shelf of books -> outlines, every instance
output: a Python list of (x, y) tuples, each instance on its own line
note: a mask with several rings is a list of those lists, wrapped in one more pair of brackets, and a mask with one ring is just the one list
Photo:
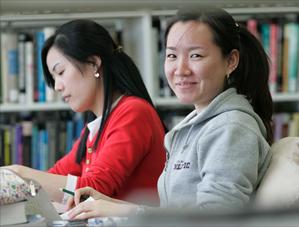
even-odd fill
[(26, 15), (10, 15), (0, 16), (1, 34), (1, 54), (0, 103), (5, 104), (15, 103), (30, 104), (33, 102), (41, 102), (41, 103), (57, 101), (57, 97), (52, 90), (47, 87), (43, 78), (40, 55), (43, 44), (47, 37), (53, 34), (57, 26), (70, 20), (79, 18), (92, 19), (106, 27), (115, 40), (118, 45), (121, 45), (137, 64), (147, 84), (151, 84), (151, 76), (147, 74), (152, 71), (147, 63), (149, 54), (146, 51), (150, 50), (150, 46), (144, 44), (149, 42), (148, 39), (149, 34), (146, 31), (150, 30), (145, 28), (150, 27), (150, 19), (147, 12), (141, 11), (134, 12), (84, 13)]
[[(84, 124), (84, 117), (70, 111), (68, 106), (60, 100), (59, 95), (47, 88), (44, 82), (39, 56), (40, 50), (45, 39), (54, 32), (56, 26), (68, 20), (79, 18), (86, 18), (93, 19), (106, 26), (113, 36), (124, 48), (137, 64), (143, 76), (145, 83), (154, 102), (166, 123), (170, 129), (192, 110), (192, 106), (180, 104), (177, 100), (168, 86), (163, 71), (164, 47), (163, 33), (168, 18), (176, 12), (172, 10), (162, 10), (158, 11), (142, 10), (143, 11), (120, 12), (82, 13), (25, 15), (10, 15), (0, 16), (1, 36), (0, 117), (0, 165), (14, 163), (22, 163), (41, 169), (46, 169), (58, 157), (51, 154), (63, 154), (69, 151), (72, 143), (78, 136)], [(299, 99), (299, 6), (287, 7), (279, 6), (248, 8), (228, 8), (238, 22), (248, 28), (262, 43), (269, 56), (271, 67), (269, 84), (275, 103), (295, 107), (291, 109), (277, 108), (273, 117), (275, 140), (288, 135), (299, 136), (298, 122)], [(36, 150), (41, 151), (37, 156)], [(49, 159), (49, 163), (44, 162)]]
[(41, 112), (34, 112), (28, 113), (24, 112), (18, 113), (2, 114), (0, 117), (1, 124), (0, 129), (0, 166), (4, 165), (8, 165), (12, 163), (17, 164), (24, 164), (38, 169), (45, 170), (52, 166), (57, 159), (70, 151), (74, 142), (80, 135), (85, 123), (85, 116), (80, 113), (74, 113), (68, 110), (64, 111), (60, 110), (61, 111)]
[(43, 111), (62, 110), (70, 110), (70, 107), (65, 103), (61, 101), (62, 102), (35, 102), (22, 104), (22, 103), (15, 103), (0, 104), (0, 112), (4, 113), (5, 112), (15, 112), (34, 111)]

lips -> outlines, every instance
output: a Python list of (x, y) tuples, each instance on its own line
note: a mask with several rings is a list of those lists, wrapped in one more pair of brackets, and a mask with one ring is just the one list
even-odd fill
[(65, 95), (67, 96), (63, 96), (63, 100), (66, 102), (68, 102), (71, 96), (69, 95)]
[(198, 83), (194, 82), (186, 81), (183, 81), (175, 83), (176, 86), (181, 87), (189, 87), (194, 85)]

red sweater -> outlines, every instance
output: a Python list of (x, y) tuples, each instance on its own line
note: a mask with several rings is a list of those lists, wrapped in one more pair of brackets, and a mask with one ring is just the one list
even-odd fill
[(89, 153), (88, 151), (92, 146), (95, 141), (96, 135), (91, 143), (88, 139), (87, 144), (86, 158), (79, 164), (75, 163), (77, 149), (79, 140), (75, 142), (70, 152), (61, 159), (57, 161), (53, 167), (47, 171), (51, 173), (63, 175), (72, 174), (70, 175), (78, 176), (76, 188), (88, 186), (95, 188), (98, 191), (115, 198), (123, 199), (135, 202), (145, 202), (136, 197), (132, 197), (134, 192), (137, 193), (144, 191), (151, 192), (151, 198), (158, 201), (157, 188), (157, 180), (163, 169), (165, 160), (165, 152), (163, 143), (164, 137), (164, 130), (160, 120), (154, 108), (143, 99), (131, 96), (124, 96), (113, 110), (107, 120), (102, 134), (96, 150)]

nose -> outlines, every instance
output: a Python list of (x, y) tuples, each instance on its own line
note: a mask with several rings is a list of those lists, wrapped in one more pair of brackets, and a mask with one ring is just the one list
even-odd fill
[(63, 89), (63, 83), (59, 80), (60, 79), (56, 77), (55, 81), (54, 82), (54, 90), (57, 91), (61, 92)]
[(189, 76), (191, 74), (191, 70), (189, 66), (188, 60), (185, 58), (180, 58), (177, 62), (177, 66), (176, 68), (175, 75), (182, 76)]

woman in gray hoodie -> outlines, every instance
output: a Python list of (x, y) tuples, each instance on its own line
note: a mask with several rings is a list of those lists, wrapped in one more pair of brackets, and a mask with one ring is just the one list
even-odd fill
[[(224, 10), (212, 7), (203, 7), (196, 10), (180, 10), (170, 22), (165, 32), (166, 52), (164, 69), (169, 84), (171, 88), (182, 103), (194, 105), (195, 109), (166, 135), (165, 142), (167, 161), (158, 182), (158, 187), (161, 207), (195, 207), (200, 210), (238, 209), (246, 206), (257, 188), (269, 164), (271, 158), (270, 147), (272, 140), (271, 118), (273, 110), (271, 94), (268, 87), (269, 71), (268, 58), (259, 41), (244, 27), (238, 25), (233, 18)], [(78, 205), (69, 212), (69, 218), (87, 218), (99, 216), (113, 216), (128, 215), (144, 209), (139, 206), (112, 199), (101, 194), (90, 188), (84, 188), (76, 191), (74, 200), (69, 201), (69, 208), (73, 202)], [(78, 204), (81, 195), (91, 195), (96, 201)]]

